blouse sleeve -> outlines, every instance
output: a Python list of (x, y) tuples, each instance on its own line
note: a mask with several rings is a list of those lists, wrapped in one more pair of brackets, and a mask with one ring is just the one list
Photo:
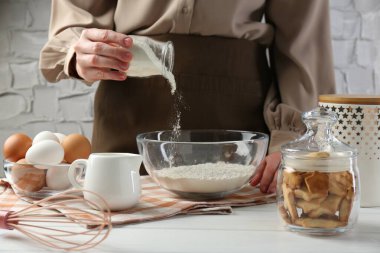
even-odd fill
[(293, 0), (268, 0), (266, 8), (266, 22), (272, 24), (275, 31), (274, 40), (270, 50), (270, 61), (274, 74), (274, 79), (267, 96), (264, 106), (264, 117), (271, 134), (269, 152), (279, 151), (281, 145), (294, 139), (305, 131), (305, 127), (301, 120), (301, 112), (309, 110), (317, 106), (319, 94), (336, 92), (332, 59), (332, 55), (329, 20), (329, 5), (328, 0), (309, 0), (305, 1)]
[(74, 57), (75, 53), (73, 49), (73, 46), (80, 36), (83, 29), (93, 27), (105, 29), (114, 29), (114, 21), (113, 17), (117, 1), (109, 0), (52, 0), (51, 15), (49, 33), (49, 39), (41, 51), (40, 56), (40, 69), (45, 78), (50, 82), (56, 82), (62, 79), (68, 78), (76, 72), (70, 63)]

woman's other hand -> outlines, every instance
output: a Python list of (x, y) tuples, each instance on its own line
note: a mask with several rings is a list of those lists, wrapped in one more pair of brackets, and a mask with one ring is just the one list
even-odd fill
[(266, 193), (271, 193), (276, 192), (276, 188), (278, 168), (280, 164), (281, 160), (281, 153), (279, 152), (275, 152), (273, 153), (268, 155), (262, 162), (257, 169), (255, 176), (252, 178), (251, 182), (250, 182), (252, 186), (255, 186), (260, 185), (260, 188), (261, 192)]
[(117, 80), (121, 81), (126, 79), (126, 72), (129, 66), (129, 63), (132, 58), (132, 54), (128, 50), (132, 45), (133, 42), (131, 38), (124, 34), (109, 30), (92, 28), (83, 30), (79, 40), (74, 46), (74, 49), (76, 53), (76, 70), (79, 76), (85, 80), (91, 82), (102, 80)]

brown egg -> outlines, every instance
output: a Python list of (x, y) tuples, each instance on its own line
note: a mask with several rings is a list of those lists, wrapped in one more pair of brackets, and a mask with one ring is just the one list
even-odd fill
[(24, 158), (27, 151), (31, 146), (32, 144), (32, 139), (26, 135), (21, 133), (16, 133), (18, 134), (14, 134), (7, 138), (8, 139), (4, 142), (3, 149), (3, 155), (6, 160), (13, 162), (15, 162), (22, 158)]
[(24, 191), (30, 192), (34, 192), (38, 191), (43, 188), (46, 184), (46, 170), (36, 168), (31, 165), (28, 165), (26, 159), (21, 159), (12, 167), (10, 175), (14, 186), (18, 189)]
[(62, 145), (65, 153), (64, 158), (66, 162), (71, 163), (77, 159), (87, 159), (89, 156), (91, 152), (91, 145), (89, 141), (85, 136), (78, 134), (69, 134), (71, 135), (67, 135), (63, 141)]

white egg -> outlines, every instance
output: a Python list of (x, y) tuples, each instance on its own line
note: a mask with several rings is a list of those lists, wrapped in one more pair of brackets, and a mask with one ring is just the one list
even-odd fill
[(63, 190), (68, 189), (71, 185), (71, 184), (68, 178), (68, 167), (52, 167), (47, 170), (46, 179), (46, 183), (48, 187), (54, 190)]
[(34, 145), (39, 142), (42, 141), (47, 140), (51, 140), (59, 143), (59, 140), (57, 136), (53, 133), (49, 131), (43, 131), (39, 133), (34, 137), (32, 145)]
[(58, 164), (63, 161), (64, 155), (64, 150), (62, 146), (57, 142), (52, 140), (45, 140), (37, 143), (31, 146), (28, 150), (25, 156), (25, 158), (28, 163), (35, 164)]
[(61, 145), (63, 141), (66, 136), (67, 135), (65, 135), (61, 133), (54, 133), (54, 134), (58, 139), (60, 144), (61, 142)]

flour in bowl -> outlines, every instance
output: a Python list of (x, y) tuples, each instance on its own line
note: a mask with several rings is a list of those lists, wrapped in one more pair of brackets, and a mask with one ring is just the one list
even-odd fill
[(209, 163), (186, 166), (181, 166), (161, 169), (155, 171), (155, 175), (163, 187), (174, 191), (198, 193), (213, 193), (231, 191), (241, 187), (248, 182), (254, 171), (254, 167), (249, 165), (231, 164), (221, 162), (216, 163)]

